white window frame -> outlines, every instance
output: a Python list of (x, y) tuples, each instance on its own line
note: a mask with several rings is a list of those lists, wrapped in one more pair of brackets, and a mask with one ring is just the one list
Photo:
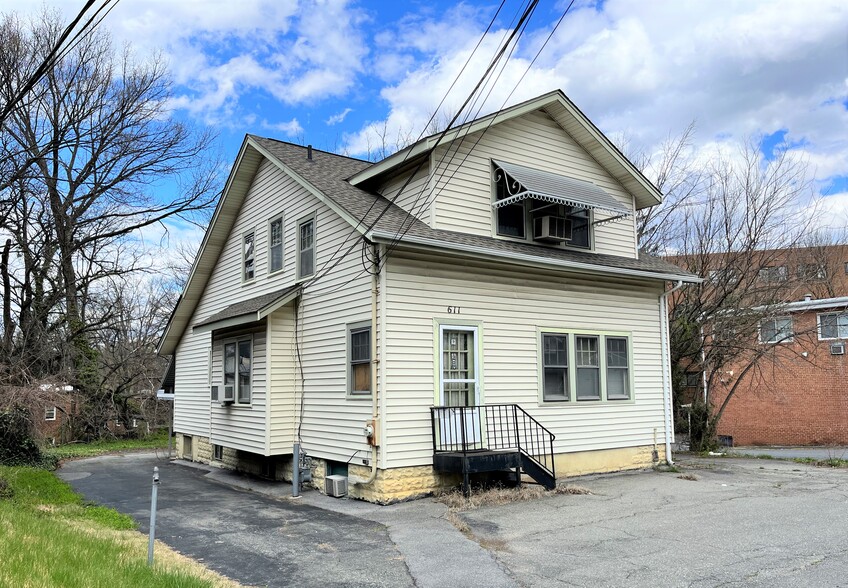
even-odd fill
[[(571, 373), (574, 367), (570, 362), (570, 357), (571, 344), (569, 334), (561, 333), (542, 332), (540, 336), (541, 370), (541, 393), (544, 402), (555, 403), (560, 403), (571, 402)], [(558, 337), (565, 338), (565, 344), (566, 360), (565, 365), (547, 365), (545, 362), (545, 337)], [(545, 388), (545, 369), (552, 369), (565, 370), (565, 397), (555, 397), (547, 398)]]
[[(579, 329), (539, 327), (537, 331), (538, 379), (538, 400), (540, 406), (582, 406), (634, 404), (636, 395), (633, 353), (633, 337), (631, 332), (601, 331)], [(544, 335), (567, 336), (568, 372), (568, 399), (546, 399), (544, 392)], [(576, 338), (582, 336), (598, 338), (600, 399), (591, 399), (577, 400), (577, 361)], [(627, 387), (629, 396), (625, 398), (608, 398), (608, 377), (607, 338), (622, 339), (626, 340), (627, 350)]]
[[(317, 247), (317, 216), (314, 212), (299, 219), (296, 228), (296, 280), (299, 281), (307, 279), (311, 277), (315, 274), (317, 263), (317, 257), (316, 253)], [(312, 273), (303, 275), (301, 268), (301, 256), (302, 252), (301, 245), (301, 227), (310, 221), (313, 225), (312, 252)]]
[(373, 380), (369, 391), (361, 391), (352, 389), (354, 384), (352, 350), (352, 335), (367, 330), (369, 333), (369, 358), (367, 362), (370, 371), (373, 360), (372, 353), (373, 347), (371, 338), (374, 334), (371, 321), (362, 321), (348, 324), (346, 328), (346, 364), (347, 382), (346, 389), (348, 397), (358, 399), (370, 399), (372, 395), (374, 386)]
[(56, 405), (51, 407), (45, 407), (44, 412), (44, 421), (53, 421), (57, 420), (57, 409)]
[[(268, 274), (271, 275), (283, 271), (285, 264), (285, 228), (284, 215), (280, 214), (268, 220), (267, 241), (267, 258)], [(281, 242), (275, 246), (272, 242), (272, 227), (275, 222), (280, 222), (281, 232)], [(280, 267), (276, 269), (273, 268), (273, 247), (280, 247)]]
[[(246, 284), (254, 282), (256, 278), (256, 271), (257, 267), (256, 260), (256, 230), (250, 230), (242, 233), (241, 240), (241, 253), (240, 257), (241, 261), (241, 279), (243, 284)], [(245, 247), (245, 243), (248, 237), (251, 238), (253, 247), (252, 268), (252, 277), (247, 277), (247, 266), (246, 268), (247, 257)]]
[[(223, 397), (226, 384), (226, 346), (229, 344), (235, 344), (236, 348), (236, 370), (234, 376), (234, 397), (233, 405), (238, 406), (247, 407), (252, 406), (252, 402), (254, 395), (255, 373), (255, 347), (252, 334), (242, 336), (229, 338), (221, 340), (220, 344), (221, 350), (221, 387), (219, 390), (219, 399)], [(240, 401), (240, 389), (238, 367), (240, 361), (239, 344), (247, 341), (250, 345), (250, 388), (248, 401), (244, 402)]]
[[(791, 315), (786, 315), (782, 316), (779, 316), (764, 318), (759, 321), (758, 328), (758, 342), (761, 344), (775, 344), (792, 343), (794, 340), (794, 321)], [(764, 340), (762, 334), (762, 329), (764, 321), (778, 321), (781, 320), (788, 320), (790, 325), (791, 334), (787, 339)], [(775, 329), (776, 336), (780, 334), (776, 327)]]
[(776, 265), (774, 266), (765, 266), (759, 269), (758, 276), (759, 281), (767, 283), (775, 283), (786, 282), (789, 277), (789, 268), (785, 265)]
[[(831, 341), (848, 339), (848, 310), (844, 311), (828, 312), (817, 314), (817, 327), (818, 339), (822, 341)], [(824, 337), (822, 334), (822, 329), (821, 320), (823, 316), (833, 316), (834, 314), (837, 318), (837, 326), (836, 324), (837, 333), (837, 337)], [(843, 336), (840, 332), (840, 328), (844, 326), (839, 324), (840, 320), (844, 318), (845, 323), (844, 327), (845, 329), (845, 333)]]

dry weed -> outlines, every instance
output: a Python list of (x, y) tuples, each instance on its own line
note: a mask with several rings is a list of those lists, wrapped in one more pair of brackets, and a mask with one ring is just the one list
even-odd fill
[(587, 488), (581, 486), (573, 485), (565, 485), (561, 486), (557, 486), (553, 491), (555, 494), (578, 495), (592, 495), (593, 493)]
[(691, 481), (698, 481), (699, 477), (693, 474), (683, 474), (676, 477), (679, 479)]

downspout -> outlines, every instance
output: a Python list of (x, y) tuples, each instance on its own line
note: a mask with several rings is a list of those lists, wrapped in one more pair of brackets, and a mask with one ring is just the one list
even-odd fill
[(372, 446), (371, 461), (371, 473), (367, 480), (357, 482), (357, 485), (369, 485), (375, 481), (377, 474), (377, 445), (379, 425), (378, 418), (378, 404), (377, 395), (378, 391), (377, 380), (378, 369), (377, 344), (378, 331), (377, 326), (380, 258), (378, 245), (374, 244), (373, 249), (374, 260), (372, 275), (371, 300), (371, 323), (372, 327), (371, 346), (371, 359), (372, 409), (371, 423), (372, 427), (370, 442)]
[(668, 297), (674, 292), (681, 288), (683, 284), (682, 280), (678, 280), (676, 285), (670, 290), (666, 291), (659, 296), (661, 336), (661, 360), (665, 430), (665, 449), (666, 461), (669, 465), (673, 464), (671, 449), (672, 425), (671, 378), (670, 353), (670, 331), (668, 317)]

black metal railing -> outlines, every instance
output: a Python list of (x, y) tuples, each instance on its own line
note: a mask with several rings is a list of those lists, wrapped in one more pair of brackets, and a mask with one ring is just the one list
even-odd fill
[(530, 458), (555, 477), (553, 446), (555, 436), (517, 404), (488, 404), (483, 405), (460, 407), (431, 406), (431, 416), (434, 453), (467, 453), (483, 451), (515, 450)]

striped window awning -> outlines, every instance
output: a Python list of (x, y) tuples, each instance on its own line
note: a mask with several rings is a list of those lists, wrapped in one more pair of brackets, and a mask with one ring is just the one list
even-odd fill
[(621, 217), (629, 217), (633, 215), (632, 211), (617, 201), (609, 194), (593, 183), (506, 162), (493, 161), (498, 171), (506, 175), (509, 196), (496, 201), (491, 205), (496, 209), (530, 199), (580, 208), (597, 210)]

